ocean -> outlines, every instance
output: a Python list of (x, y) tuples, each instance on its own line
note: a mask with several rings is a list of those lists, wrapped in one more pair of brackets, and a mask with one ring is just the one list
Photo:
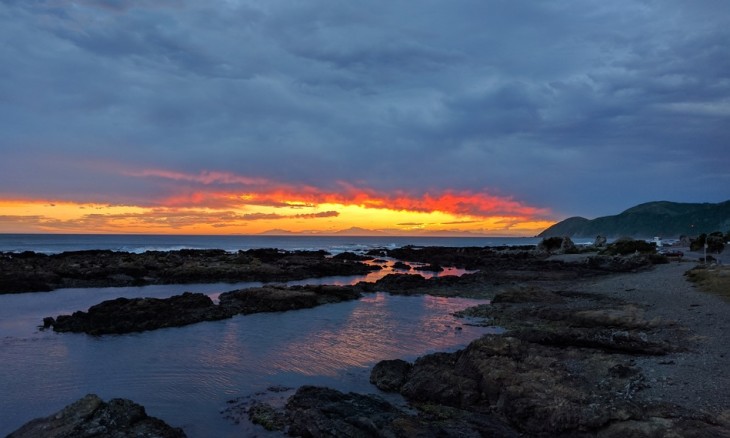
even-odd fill
[(187, 249), (222, 249), (228, 251), (234, 251), (261, 248), (275, 248), (285, 250), (324, 250), (334, 254), (349, 251), (355, 252), (368, 250), (374, 248), (395, 248), (407, 245), (422, 246), (466, 247), (534, 245), (540, 242), (542, 238), (530, 237), (434, 237), (412, 236), (334, 236), (288, 235), (281, 236), (265, 235), (129, 235), (99, 234), (0, 234), (0, 252), (14, 252), (31, 251), (50, 254), (72, 251), (97, 249), (139, 253), (151, 250), (164, 251)]

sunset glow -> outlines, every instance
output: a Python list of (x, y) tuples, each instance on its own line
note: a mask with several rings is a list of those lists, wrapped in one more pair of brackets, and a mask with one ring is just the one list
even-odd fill
[(339, 191), (326, 191), (306, 186), (294, 187), (264, 179), (214, 172), (190, 174), (160, 170), (147, 170), (136, 172), (124, 171), (120, 173), (132, 179), (154, 180), (165, 186), (171, 181), (175, 182), (173, 192), (156, 199), (146, 199), (136, 205), (116, 203), (80, 202), (60, 199), (7, 199), (0, 202), (0, 228), (1, 232), (88, 233), (220, 234), (296, 233), (311, 234), (336, 234), (344, 232), (364, 235), (385, 233), (395, 235), (427, 234), (432, 235), (452, 235), (465, 234), (527, 236), (536, 234), (553, 223), (545, 218), (547, 211), (511, 200), (480, 193), (449, 191), (411, 195), (401, 192), (391, 194), (341, 183)]

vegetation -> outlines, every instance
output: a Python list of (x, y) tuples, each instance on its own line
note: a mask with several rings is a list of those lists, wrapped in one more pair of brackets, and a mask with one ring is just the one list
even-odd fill
[(699, 266), (688, 271), (685, 274), (689, 280), (693, 282), (703, 291), (717, 294), (725, 298), (730, 300), (730, 266), (715, 265), (711, 267)]
[(707, 252), (719, 254), (725, 249), (725, 243), (730, 239), (730, 232), (724, 234), (718, 231), (708, 234), (702, 234), (696, 239), (691, 242), (690, 247), (691, 251), (702, 251), (707, 243)]
[(600, 253), (604, 255), (627, 255), (636, 253), (645, 254), (652, 254), (656, 253), (656, 246), (652, 243), (647, 242), (643, 240), (633, 240), (635, 239), (624, 237), (626, 238), (621, 238), (610, 244)]
[(540, 247), (550, 252), (560, 249), (563, 241), (563, 237), (551, 237), (547, 238), (544, 238), (540, 244)]

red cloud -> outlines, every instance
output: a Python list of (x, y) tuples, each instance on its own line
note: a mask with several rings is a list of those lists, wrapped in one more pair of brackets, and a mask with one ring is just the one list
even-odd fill
[(314, 206), (322, 204), (356, 205), (366, 208), (421, 212), (432, 212), (436, 211), (458, 215), (484, 217), (495, 216), (532, 217), (548, 215), (548, 210), (529, 206), (508, 197), (500, 197), (481, 192), (447, 190), (427, 192), (422, 194), (399, 191), (394, 193), (379, 192), (373, 189), (359, 187), (343, 182), (339, 182), (340, 190), (329, 191), (310, 186), (297, 186), (279, 183), (263, 178), (253, 178), (225, 172), (216, 172), (206, 171), (195, 174), (152, 169), (139, 171), (123, 171), (126, 175), (149, 178), (159, 178), (189, 183), (186, 187), (181, 187), (180, 193), (162, 200), (161, 204), (170, 207), (204, 207), (221, 209), (230, 208), (238, 208), (248, 205), (279, 207), (291, 207)]

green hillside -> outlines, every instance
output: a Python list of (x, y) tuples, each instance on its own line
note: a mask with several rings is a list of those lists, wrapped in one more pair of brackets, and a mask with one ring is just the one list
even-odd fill
[(617, 215), (601, 217), (591, 220), (580, 217), (571, 217), (552, 226), (540, 233), (539, 237), (567, 236), (574, 237), (594, 237), (598, 235), (615, 238), (625, 236), (639, 238), (647, 238), (655, 236), (661, 236), (667, 238), (676, 238), (682, 235), (694, 236), (704, 233), (719, 231), (726, 232), (730, 230), (730, 201), (719, 203), (679, 203), (663, 201), (640, 204)]

